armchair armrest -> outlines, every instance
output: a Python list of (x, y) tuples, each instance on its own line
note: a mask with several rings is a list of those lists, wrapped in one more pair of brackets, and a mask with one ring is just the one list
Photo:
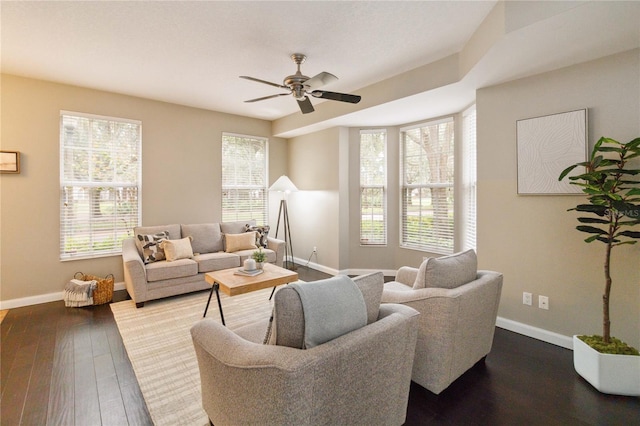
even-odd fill
[(413, 287), (415, 281), (418, 273), (418, 268), (409, 267), (404, 265), (403, 267), (399, 268), (396, 274), (395, 282), (396, 281), (409, 286)]
[(283, 266), (284, 259), (285, 245), (285, 241), (271, 237), (267, 237), (267, 248), (273, 250), (276, 254), (276, 263), (275, 261), (276, 266)]
[[(309, 358), (299, 350), (283, 346), (267, 345), (249, 342), (212, 319), (202, 319), (190, 329), (200, 372), (203, 407), (214, 424), (291, 424), (292, 416), (295, 424), (303, 424), (311, 415), (309, 402), (312, 398), (312, 368), (306, 368), (310, 362)], [(234, 405), (234, 401), (245, 402), (242, 406)], [(247, 405), (248, 400), (256, 403)]]
[(384, 289), (382, 300), (383, 303), (390, 303), (405, 304), (418, 301), (437, 298), (455, 298), (460, 295), (460, 291), (457, 289), (435, 288), (422, 288), (408, 291)]

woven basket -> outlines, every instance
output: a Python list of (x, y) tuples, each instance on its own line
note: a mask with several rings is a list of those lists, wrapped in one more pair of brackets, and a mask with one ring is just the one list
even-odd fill
[(114, 284), (114, 278), (113, 274), (109, 274), (103, 278), (96, 276), (92, 275), (88, 275), (78, 272), (74, 276), (74, 278), (79, 279), (83, 281), (88, 281), (95, 280), (97, 283), (96, 289), (93, 293), (93, 299), (94, 305), (99, 305), (111, 302), (113, 298)]

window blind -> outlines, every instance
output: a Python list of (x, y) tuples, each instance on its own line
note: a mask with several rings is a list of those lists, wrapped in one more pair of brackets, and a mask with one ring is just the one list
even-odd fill
[(401, 168), (402, 172), (401, 205), (401, 246), (443, 254), (453, 254), (454, 240), (454, 125), (453, 117), (441, 120), (429, 122), (417, 126), (401, 129)]
[(386, 130), (362, 130), (360, 134), (360, 244), (365, 245), (386, 245), (387, 241), (386, 223), (387, 219), (386, 202), (387, 169), (386, 148)]
[(141, 139), (142, 127), (140, 121), (129, 120), (75, 113), (61, 112), (60, 127), (60, 260), (111, 255), (121, 253), (122, 240), (131, 234), (132, 229), (140, 224), (141, 211), (140, 200), (141, 170)]
[(234, 221), (255, 219), (257, 224), (261, 225), (267, 223), (268, 196), (267, 198), (268, 139), (265, 138), (224, 133), (222, 139), (222, 221)]
[(476, 111), (475, 105), (463, 112), (463, 157), (464, 161), (463, 172), (463, 210), (464, 214), (463, 223), (463, 250), (476, 249), (476, 204), (477, 182), (477, 160), (476, 137)]

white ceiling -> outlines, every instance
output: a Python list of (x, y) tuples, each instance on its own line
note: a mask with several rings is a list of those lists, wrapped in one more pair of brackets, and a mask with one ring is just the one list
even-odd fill
[[(278, 83), (296, 69), (289, 55), (298, 52), (309, 56), (301, 71), (309, 77), (325, 70), (339, 76), (339, 81), (325, 86), (326, 90), (350, 93), (462, 51), (497, 1), (277, 1), (59, 2), (2, 1), (0, 5), (1, 23), (1, 66), (2, 72), (270, 120), (300, 113), (294, 99), (288, 96), (255, 103), (243, 103), (248, 99), (279, 93), (277, 88), (237, 78), (246, 75)], [(407, 97), (329, 119), (330, 124), (351, 125), (396, 124), (451, 112), (471, 102), (476, 88), (630, 49), (640, 45), (640, 2), (558, 2), (558, 13), (550, 17), (536, 17), (536, 2), (531, 2), (506, 22), (505, 34), (457, 84)]]

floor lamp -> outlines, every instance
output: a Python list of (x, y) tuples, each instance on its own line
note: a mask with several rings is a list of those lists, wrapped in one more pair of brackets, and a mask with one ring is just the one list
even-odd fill
[(277, 179), (269, 189), (269, 191), (282, 192), (283, 196), (280, 203), (276, 229), (275, 238), (278, 238), (278, 236), (281, 219), (283, 219), (283, 224), (285, 247), (283, 263), (283, 267), (291, 270), (295, 270), (295, 265), (293, 259), (293, 251), (292, 246), (286, 197), (289, 192), (298, 192), (297, 188), (287, 176), (283, 175)]

